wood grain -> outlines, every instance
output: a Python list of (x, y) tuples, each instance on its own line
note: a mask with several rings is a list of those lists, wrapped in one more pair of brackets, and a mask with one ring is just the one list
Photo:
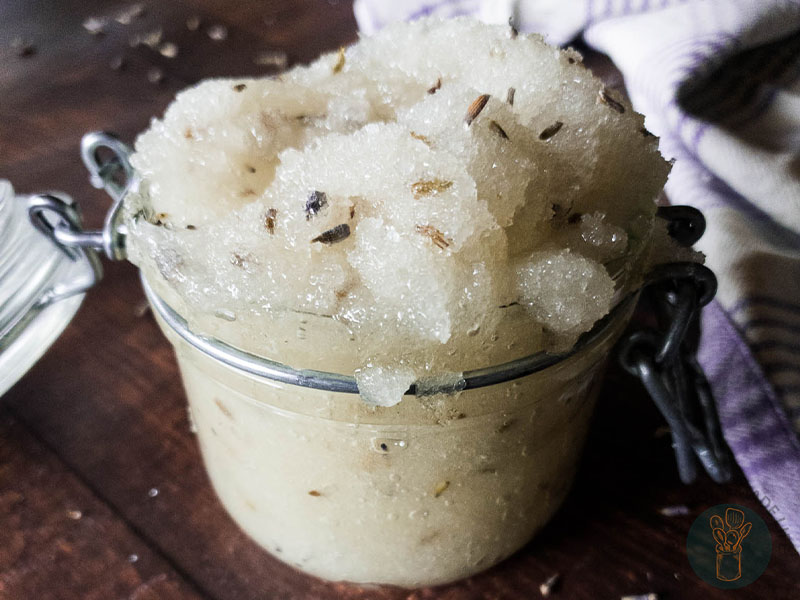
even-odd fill
[[(785, 536), (764, 511), (739, 472), (731, 485), (717, 487), (705, 480), (687, 488), (678, 483), (668, 438), (653, 435), (662, 422), (640, 388), (613, 367), (609, 375), (576, 485), (565, 506), (547, 529), (522, 551), (489, 572), (447, 587), (413, 591), (327, 583), (302, 575), (263, 552), (238, 529), (214, 498), (188, 425), (182, 388), (172, 352), (149, 315), (139, 316), (136, 309), (143, 299), (135, 269), (127, 264), (107, 264), (104, 283), (91, 293), (74, 321), (43, 359), (4, 397), (0, 420), (0, 598), (212, 598), (217, 600), (258, 598), (515, 599), (539, 597), (538, 585), (555, 572), (563, 576), (554, 598), (590, 599), (656, 592), (663, 598), (727, 599), (729, 593), (705, 585), (693, 574), (685, 556), (685, 536), (694, 517), (713, 504), (732, 501), (752, 508), (764, 517), (773, 532), (774, 551), (770, 566), (758, 581), (737, 593), (738, 598), (797, 598), (798, 559)], [(284, 50), (292, 63), (305, 61), (355, 39), (355, 25), (348, 1), (314, 0), (223, 3), (206, 0), (148, 2), (146, 15), (128, 26), (112, 23), (103, 37), (91, 37), (80, 25), (88, 15), (111, 15), (129, 3), (67, 0), (16, 0), (0, 6), (0, 172), (22, 191), (62, 188), (80, 200), (88, 223), (99, 225), (109, 201), (87, 184), (77, 151), (81, 134), (92, 129), (114, 130), (130, 142), (181, 88), (208, 76), (270, 74), (272, 70), (252, 64), (259, 50)], [(145, 47), (130, 48), (130, 36), (158, 29), (180, 49), (177, 58), (168, 59)], [(9, 50), (14, 35), (29, 36), (38, 51), (23, 59)], [(595, 55), (586, 59), (614, 85), (620, 79), (607, 60)], [(208, 38), (206, 27), (224, 23), (229, 39), (218, 43)], [(658, 508), (677, 504), (689, 506), (688, 516), (664, 517)], [(164, 81), (155, 86), (146, 79), (150, 68), (163, 69)], [(185, 20), (199, 14), (204, 25), (194, 33), (186, 28)], [(83, 512), (80, 521), (64, 518), (74, 505)], [(113, 71), (110, 63), (123, 56), (126, 69)], [(133, 552), (139, 562), (127, 562)]]

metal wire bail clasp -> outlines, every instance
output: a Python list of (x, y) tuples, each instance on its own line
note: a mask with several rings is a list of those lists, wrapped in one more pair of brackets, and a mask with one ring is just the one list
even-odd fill
[[(699, 335), (699, 309), (712, 300), (716, 292), (717, 282), (713, 273), (701, 264), (687, 262), (660, 265), (647, 277), (644, 301), (650, 302), (661, 327), (634, 331), (623, 339), (620, 346), (620, 361), (626, 370), (640, 379), (670, 427), (680, 479), (685, 483), (692, 483), (697, 477), (696, 458), (713, 480), (719, 483), (728, 481), (731, 476), (730, 460), (722, 436), (718, 417), (708, 382), (695, 357)], [(686, 206), (659, 208), (659, 215), (667, 220), (669, 234), (682, 245), (690, 246), (702, 236), (705, 226), (701, 212)]]
[(92, 132), (82, 137), (81, 148), (82, 159), (90, 174), (90, 180), (93, 186), (105, 190), (114, 201), (106, 216), (103, 228), (99, 230), (84, 230), (78, 206), (66, 194), (54, 193), (34, 195), (28, 199), (28, 212), (31, 223), (73, 261), (86, 260), (91, 267), (89, 276), (81, 280), (59, 284), (43, 297), (39, 304), (48, 304), (86, 291), (95, 285), (102, 277), (103, 272), (98, 254), (101, 250), (109, 259), (120, 260), (125, 258), (125, 230), (121, 222), (122, 201), (133, 180), (133, 170), (129, 161), (130, 149), (112, 134), (100, 132)]

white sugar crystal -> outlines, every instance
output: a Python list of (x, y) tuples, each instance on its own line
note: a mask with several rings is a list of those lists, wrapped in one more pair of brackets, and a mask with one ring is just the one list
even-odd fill
[(412, 382), (515, 359), (541, 350), (562, 350), (608, 312), (616, 283), (628, 286), (645, 267), (671, 253), (664, 243), (653, 250), (654, 201), (670, 167), (657, 153), (657, 141), (642, 134), (642, 119), (612, 90), (606, 90), (580, 63), (578, 53), (550, 48), (537, 36), (509, 37), (507, 28), (460, 18), (444, 21), (429, 19), (391, 26), (376, 36), (274, 78), (209, 80), (179, 94), (166, 113), (138, 138), (133, 161), (142, 185), (126, 199), (130, 258), (185, 303), (192, 326), (235, 341), (241, 347), (299, 367), (355, 371), (363, 397), (376, 406), (394, 405)]
[(393, 369), (369, 364), (355, 372), (355, 376), (361, 398), (369, 404), (377, 406), (388, 407), (396, 405), (401, 401), (404, 394), (414, 382), (416, 377), (412, 369)]
[(551, 330), (560, 334), (577, 335), (589, 329), (594, 323), (608, 312), (614, 291), (613, 282), (603, 267), (592, 261), (568, 250), (536, 252), (517, 269), (521, 300), (529, 309), (534, 318)]

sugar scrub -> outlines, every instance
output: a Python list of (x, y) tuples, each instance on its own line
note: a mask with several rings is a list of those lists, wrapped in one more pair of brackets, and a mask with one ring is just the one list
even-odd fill
[[(361, 398), (260, 380), (214, 362), (162, 325), (175, 345), (206, 465), (221, 500), (245, 531), (282, 560), (324, 578), (413, 586), (454, 580), (490, 566), (520, 547), (552, 515), (569, 488), (590, 415), (599, 371), (630, 311), (612, 321), (596, 343), (571, 359), (521, 380), (458, 393), (460, 373), (544, 351), (566, 351), (638, 283), (653, 261), (663, 257), (664, 226), (655, 217), (655, 200), (669, 171), (643, 121), (616, 92), (605, 88), (582, 64), (578, 52), (549, 47), (539, 37), (466, 19), (401, 24), (275, 78), (208, 80), (179, 94), (164, 116), (138, 138), (132, 161), (140, 180), (125, 202), (129, 257), (140, 266), (151, 288), (186, 319), (192, 330), (289, 366), (355, 375)], [(418, 395), (403, 395), (416, 381)]]

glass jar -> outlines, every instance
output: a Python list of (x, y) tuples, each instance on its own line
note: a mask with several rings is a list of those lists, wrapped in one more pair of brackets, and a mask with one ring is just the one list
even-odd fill
[[(574, 476), (607, 357), (629, 319), (636, 298), (629, 297), (587, 335), (573, 354), (523, 377), (474, 389), (421, 396), (409, 395), (395, 407), (370, 407), (355, 394), (321, 390), (255, 375), (235, 364), (240, 352), (230, 348), (227, 357), (214, 340), (216, 357), (207, 351), (209, 340), (191, 332), (184, 321), (143, 281), (159, 325), (175, 349), (189, 403), (190, 413), (210, 479), (223, 505), (242, 529), (277, 558), (307, 573), (327, 579), (411, 587), (440, 584), (466, 577), (492, 566), (522, 547), (549, 520), (566, 496)], [(257, 363), (261, 357), (244, 357)]]
[[(80, 307), (86, 289), (94, 283), (99, 275), (99, 263), (87, 254), (55, 246), (35, 229), (28, 217), (29, 208), (37, 210), (29, 197), (15, 195), (9, 181), (0, 180), (0, 397), (4, 394), (41, 356), (60, 334)], [(78, 213), (73, 210), (70, 214), (79, 223)], [(43, 221), (52, 227), (55, 221)]]
[[(518, 550), (549, 520), (564, 499), (573, 480), (606, 361), (630, 319), (639, 294), (634, 291), (616, 300), (613, 310), (563, 356), (540, 354), (466, 373), (445, 390), (421, 386), (393, 407), (372, 407), (361, 401), (353, 376), (292, 368), (286, 364), (315, 365), (341, 371), (338, 359), (346, 354), (324, 328), (313, 332), (328, 350), (325, 362), (319, 355), (304, 357), (315, 344), (279, 344), (283, 351), (266, 358), (229, 345), (237, 340), (197, 324), (196, 315), (180, 314), (181, 301), (156, 270), (143, 269), (141, 281), (160, 327), (174, 347), (189, 402), (190, 414), (210, 479), (222, 503), (241, 528), (273, 555), (301, 570), (326, 579), (413, 587), (446, 583), (482, 571)], [(88, 268), (88, 279), (47, 286), (36, 306), (76, 297), (100, 275), (97, 251), (112, 259), (124, 259), (127, 230), (120, 214), (123, 198), (135, 181), (125, 145), (104, 133), (84, 135), (81, 154), (96, 187), (104, 187), (115, 200), (102, 231), (83, 231), (72, 201), (46, 195), (27, 199), (32, 222), (56, 243), (49, 248)], [(673, 295), (676, 308), (662, 349), (680, 347), (694, 309), (711, 299), (716, 285), (711, 271), (692, 263), (663, 264), (658, 278), (648, 274), (644, 282), (704, 282), (703, 294), (689, 293), (687, 303), (682, 292)], [(649, 367), (640, 376), (672, 428), (676, 449), (710, 459), (700, 438), (689, 439), (665, 389), (658, 388)], [(669, 209), (670, 235), (688, 247), (702, 234), (702, 215), (685, 206)]]

